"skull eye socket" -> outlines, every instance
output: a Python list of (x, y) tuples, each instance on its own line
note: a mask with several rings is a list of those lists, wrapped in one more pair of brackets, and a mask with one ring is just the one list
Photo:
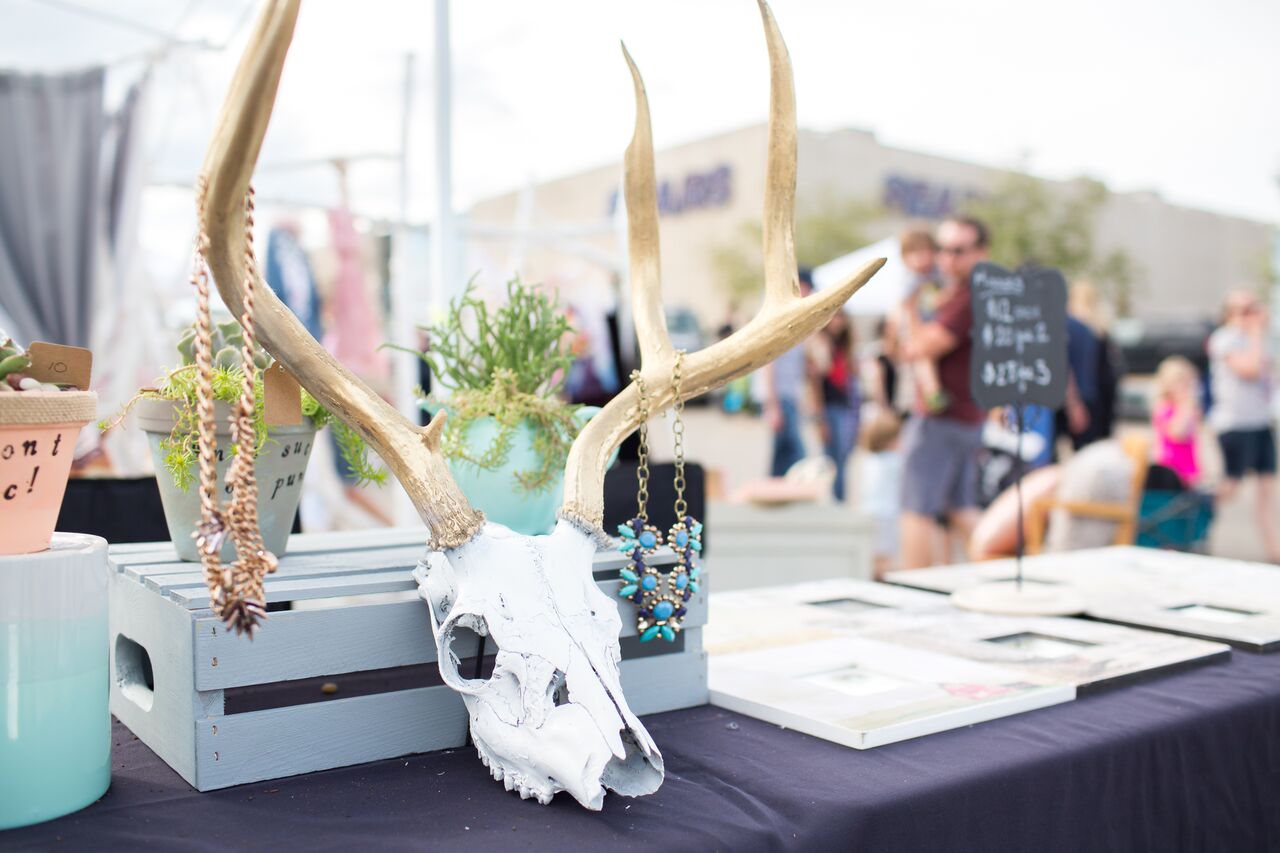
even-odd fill
[(465, 615), (454, 621), (444, 634), (444, 641), (441, 645), (440, 668), (442, 679), (453, 688), (462, 691), (476, 691), (492, 676), (496, 654), (499, 650), (492, 638), (487, 636), (487, 625), (482, 617)]

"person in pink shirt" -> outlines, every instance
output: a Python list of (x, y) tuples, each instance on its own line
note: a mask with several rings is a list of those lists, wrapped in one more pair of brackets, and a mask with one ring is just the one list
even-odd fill
[(1152, 424), (1155, 435), (1156, 463), (1171, 468), (1188, 487), (1194, 485), (1199, 475), (1197, 452), (1197, 435), (1201, 420), (1201, 411), (1197, 401), (1199, 378), (1195, 366), (1188, 360), (1180, 356), (1171, 356), (1161, 361), (1156, 374), (1153, 401)]

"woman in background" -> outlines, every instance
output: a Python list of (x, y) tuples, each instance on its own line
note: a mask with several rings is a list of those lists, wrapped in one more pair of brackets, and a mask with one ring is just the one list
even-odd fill
[(860, 401), (857, 363), (854, 353), (854, 336), (848, 316), (842, 311), (837, 311), (820, 334), (822, 346), (821, 359), (816, 365), (818, 388), (816, 393), (822, 405), (819, 426), (825, 454), (835, 463), (836, 472), (833, 489), (835, 499), (843, 503), (846, 498), (845, 467), (858, 438)]

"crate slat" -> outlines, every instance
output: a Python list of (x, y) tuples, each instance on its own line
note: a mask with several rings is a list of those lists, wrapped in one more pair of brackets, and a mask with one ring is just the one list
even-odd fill
[(404, 755), (461, 746), (465, 741), (468, 715), (459, 695), (444, 685), (210, 718), (196, 724), (197, 788), (203, 791)]
[[(317, 578), (285, 579), (265, 585), (268, 603), (381, 593), (411, 591), (417, 588), (409, 572), (403, 569), (331, 576)], [(207, 609), (210, 605), (207, 589), (201, 584), (197, 586), (184, 586), (167, 589), (167, 597), (189, 610)]]
[[(357, 531), (341, 531), (294, 535), (290, 538), (288, 550), (284, 558), (321, 552), (364, 552), (374, 549), (419, 545), (424, 549), (429, 533), (425, 528), (400, 527)], [(180, 560), (172, 543), (166, 542), (128, 543), (111, 546), (111, 558), (117, 567), (172, 564), (191, 566), (196, 564)]]
[[(288, 578), (317, 577), (332, 574), (367, 572), (399, 567), (412, 568), (425, 553), (425, 547), (401, 546), (386, 549), (293, 556), (281, 560), (276, 572), (267, 576), (267, 582)], [(140, 581), (162, 593), (166, 593), (170, 588), (204, 582), (200, 564), (176, 563), (147, 567), (129, 566), (123, 571), (126, 576)]]
[(673, 655), (663, 655), (623, 661), (620, 674), (622, 687), (629, 707), (637, 715), (662, 712), (701, 705), (708, 701), (707, 668), (707, 657), (701, 646), (701, 629), (685, 631), (685, 652)]
[[(437, 660), (426, 603), (416, 600), (273, 613), (252, 641), (225, 630), (220, 620), (210, 616), (196, 620), (194, 654), (195, 685), (198, 690), (213, 690), (303, 678), (426, 663)], [(707, 595), (701, 590), (690, 599), (685, 620), (686, 647), (707, 618)], [(618, 599), (622, 622), (621, 638), (637, 635), (634, 611), (628, 603)], [(606, 581), (598, 584), (606, 594), (615, 595), (617, 581)]]

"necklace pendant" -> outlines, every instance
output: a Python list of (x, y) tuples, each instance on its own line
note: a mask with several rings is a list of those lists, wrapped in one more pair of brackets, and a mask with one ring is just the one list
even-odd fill
[(620, 570), (620, 580), (619, 597), (632, 600), (637, 606), (637, 628), (642, 640), (646, 641), (663, 632), (662, 626), (655, 624), (654, 615), (655, 598), (661, 593), (662, 580), (657, 569), (649, 564), (649, 560), (662, 545), (662, 533), (645, 518), (638, 516), (616, 528), (622, 539), (618, 550), (631, 559), (630, 564)]

